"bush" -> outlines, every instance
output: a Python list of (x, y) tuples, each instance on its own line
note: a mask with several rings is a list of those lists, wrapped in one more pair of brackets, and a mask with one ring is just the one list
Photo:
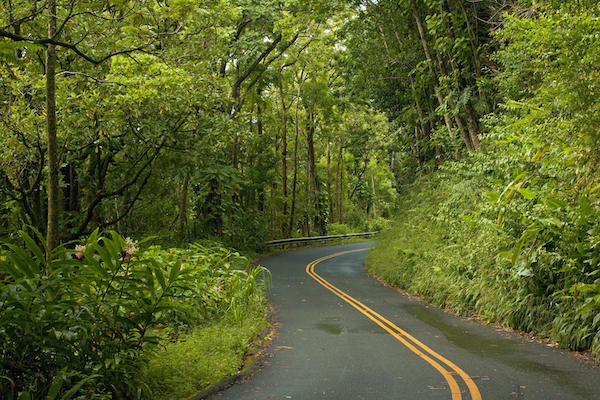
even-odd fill
[(226, 235), (226, 243), (241, 251), (260, 252), (264, 247), (266, 241), (270, 234), (268, 228), (268, 224), (265, 218), (257, 213), (240, 209), (237, 213), (233, 214), (226, 225), (225, 229)]
[(328, 226), (328, 230), (329, 234), (333, 235), (337, 235), (351, 233), (355, 233), (355, 230), (352, 230), (348, 225), (344, 224), (337, 223), (333, 223)]
[(267, 272), (260, 266), (247, 272), (237, 268), (248, 263), (238, 254), (219, 248), (207, 248), (198, 244), (188, 249), (174, 249), (168, 252), (154, 246), (145, 251), (137, 251), (137, 243), (111, 232), (109, 237), (101, 237), (96, 230), (83, 245), (71, 250), (62, 245), (56, 252), (54, 259), (46, 266), (44, 238), (36, 231), (34, 238), (21, 231), (24, 248), (7, 243), (0, 256), (0, 343), (0, 395), (1, 399), (58, 398), (66, 400), (77, 396), (92, 399), (128, 399), (151, 395), (144, 370), (160, 340), (158, 332), (171, 331), (170, 338), (177, 338), (183, 332), (208, 321), (228, 320), (232, 324), (241, 324), (244, 313), (264, 307), (264, 294), (259, 278)]
[[(471, 157), (470, 162), (446, 167), (449, 171), (430, 175), (420, 180), (402, 195), (402, 207), (391, 230), (382, 234), (369, 260), (369, 269), (391, 283), (412, 292), (421, 294), (425, 300), (450, 308), (464, 315), (477, 316), (487, 321), (503, 323), (513, 328), (558, 341), (562, 346), (577, 350), (591, 350), (600, 357), (600, 249), (600, 223), (596, 209), (586, 196), (571, 198), (557, 191), (557, 184), (530, 165), (534, 172), (524, 173), (524, 169), (516, 169), (507, 178), (497, 169), (491, 168), (485, 155)], [(481, 178), (488, 174), (494, 176), (488, 183)]]
[(21, 231), (26, 249), (9, 244), (0, 259), (3, 277), (0, 299), (0, 341), (5, 344), (1, 350), (0, 373), (10, 385), (4, 382), (0, 391), (3, 398), (69, 398), (79, 394), (91, 398), (136, 398), (146, 389), (139, 368), (146, 362), (144, 350), (158, 343), (150, 330), (165, 321), (165, 317), (177, 309), (171, 300), (175, 287), (182, 284), (187, 274), (178, 264), (164, 266), (149, 258), (135, 258), (136, 244), (113, 232), (110, 238), (100, 237), (96, 230), (84, 244), (73, 251), (60, 247), (51, 263), (46, 267), (45, 255), (46, 251), (43, 237), (36, 231), (36, 238), (40, 245), (30, 236)]

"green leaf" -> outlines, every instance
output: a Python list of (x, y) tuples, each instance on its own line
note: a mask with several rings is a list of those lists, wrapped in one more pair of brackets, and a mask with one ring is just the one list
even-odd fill
[(162, 269), (162, 267), (157, 267), (159, 268), (154, 268), (154, 273), (160, 285), (163, 290), (167, 288), (167, 286)]
[(44, 253), (31, 237), (23, 231), (19, 231), (20, 235), (27, 245), (27, 249), (31, 251), (34, 255), (38, 264), (38, 267), (46, 262)]
[(588, 217), (594, 214), (595, 213), (594, 209), (592, 209), (589, 203), (589, 199), (585, 196), (580, 198), (578, 203), (579, 207), (579, 211), (581, 215)]
[(173, 284), (179, 275), (181, 271), (181, 264), (182, 266), (181, 260), (177, 260), (172, 266), (169, 275), (169, 284)]
[(5, 271), (9, 273), (13, 278), (18, 279), (22, 278), (23, 277), (23, 273), (21, 272), (10, 263), (5, 260), (4, 257), (0, 257), (0, 267)]
[(493, 203), (497, 203), (498, 202), (500, 198), (500, 194), (496, 192), (484, 192), (483, 195), (485, 197), (491, 202)]
[(139, 241), (138, 244), (139, 245), (140, 245), (156, 238), (158, 237), (156, 236), (150, 236), (145, 238), (144, 238)]
[(11, 244), (6, 244), (14, 253), (18, 257), (10, 257), (14, 264), (26, 277), (31, 279), (39, 275), (39, 264), (32, 259), (26, 252), (19, 247), (15, 245)]
[(517, 271), (517, 275), (523, 277), (530, 277), (534, 275), (530, 268), (531, 263), (522, 262), (518, 264)]
[(556, 227), (561, 228), (564, 226), (564, 223), (556, 218), (552, 217), (548, 218), (544, 218), (539, 220), (544, 226), (552, 226)]
[(549, 207), (554, 209), (561, 208), (566, 208), (568, 205), (568, 203), (564, 201), (557, 199), (547, 198), (549, 199), (543, 199), (542, 202)]
[(505, 104), (509, 107), (517, 109), (527, 109), (531, 111), (536, 111), (543, 112), (543, 109), (531, 105), (525, 104), (525, 103), (512, 100), (507, 100), (509, 101)]
[(114, 273), (119, 263), (119, 260), (117, 260), (110, 254), (111, 253), (101, 246), (97, 245), (94, 249), (97, 251), (106, 268), (112, 273)]
[(48, 391), (46, 398), (46, 400), (55, 400), (59, 393), (63, 385), (64, 381), (63, 376), (66, 374), (67, 368), (66, 366), (65, 368), (61, 369), (53, 379), (53, 381)]
[(509, 261), (512, 261), (513, 253), (512, 251), (503, 251), (498, 254), (498, 257)]
[(515, 169), (513, 172), (513, 183), (511, 184), (515, 184), (528, 175), (529, 175), (529, 172), (526, 171), (522, 172), (521, 173), (519, 169)]
[(119, 260), (121, 256), (122, 246), (123, 248), (124, 241), (116, 232), (112, 231), (109, 233), (113, 236), (113, 240), (104, 237), (103, 242), (107, 250), (111, 260), (114, 261)]
[(102, 375), (99, 375), (95, 374), (87, 377), (80, 381), (64, 394), (61, 398), (61, 400), (68, 400), (72, 398), (82, 387), (85, 384)]
[(534, 192), (528, 189), (524, 188), (520, 188), (519, 191), (520, 194), (525, 198), (529, 200), (532, 200), (536, 198), (537, 196)]
[(107, 271), (92, 252), (86, 251), (83, 262), (90, 267), (87, 269), (96, 275), (98, 275), (105, 279), (109, 279), (109, 275)]

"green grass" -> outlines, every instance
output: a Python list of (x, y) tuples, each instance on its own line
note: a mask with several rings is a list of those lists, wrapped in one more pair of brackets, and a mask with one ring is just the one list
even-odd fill
[(498, 323), (544, 336), (549, 336), (554, 315), (545, 299), (525, 295), (515, 283), (513, 270), (497, 258), (497, 254), (511, 246), (511, 237), (501, 230), (481, 213), (482, 192), (485, 188), (485, 183), (475, 178), (467, 179), (440, 172), (421, 179), (402, 194), (398, 213), (390, 230), (381, 233), (375, 248), (370, 252), (367, 262), (368, 269), (392, 285), (421, 296), (424, 300), (465, 316), (477, 317), (488, 322)]
[(176, 400), (188, 399), (214, 385), (224, 378), (236, 374), (243, 365), (245, 354), (264, 328), (268, 325), (264, 312), (256, 311), (246, 313), (240, 324), (233, 324), (223, 319), (208, 326), (195, 329), (191, 332), (181, 337), (175, 342), (169, 343), (161, 350), (154, 354), (149, 364), (147, 378), (153, 394), (153, 399)]

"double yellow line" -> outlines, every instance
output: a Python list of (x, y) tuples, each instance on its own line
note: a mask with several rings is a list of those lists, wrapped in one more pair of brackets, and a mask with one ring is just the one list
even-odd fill
[(441, 373), (447, 382), (450, 388), (452, 396), (452, 400), (462, 400), (462, 393), (454, 376), (460, 376), (467, 386), (472, 400), (481, 400), (482, 398), (476, 385), (468, 374), (463, 371), (456, 365), (447, 359), (438, 354), (415, 338), (388, 320), (365, 305), (334, 286), (313, 271), (315, 266), (323, 261), (342, 255), (367, 250), (365, 249), (347, 251), (329, 255), (316, 260), (307, 265), (306, 272), (313, 278), (322, 285), (362, 313), (381, 327), (402, 343), (417, 355), (426, 361)]

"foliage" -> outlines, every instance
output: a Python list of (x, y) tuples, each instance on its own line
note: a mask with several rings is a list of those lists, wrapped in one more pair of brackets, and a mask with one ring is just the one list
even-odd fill
[(427, 300), (469, 316), (475, 316), (558, 341), (563, 346), (578, 350), (590, 349), (597, 355), (598, 344), (597, 325), (599, 320), (597, 263), (600, 258), (597, 248), (598, 222), (597, 213), (587, 197), (580, 197), (578, 202), (568, 202), (557, 197), (556, 187), (560, 180), (543, 176), (540, 166), (530, 162), (530, 174), (517, 169), (503, 180), (493, 176), (501, 175), (507, 164), (523, 164), (519, 158), (512, 162), (506, 157), (501, 164), (497, 153), (492, 152), (471, 158), (469, 163), (458, 163), (447, 166), (448, 171), (420, 179), (402, 195), (401, 211), (391, 231), (384, 233), (370, 259), (370, 269), (392, 283), (412, 292), (419, 293)]
[(184, 335), (177, 341), (167, 343), (153, 355), (149, 363), (147, 376), (153, 399), (167, 399), (178, 400), (191, 397), (216, 384), (222, 379), (235, 374), (243, 363), (245, 354), (253, 340), (257, 337), (265, 325), (264, 313), (262, 309), (257, 309), (252, 311), (248, 310), (243, 315), (243, 320), (238, 324), (229, 322), (224, 319), (215, 322), (207, 326), (197, 327)]
[(43, 246), (38, 246), (32, 237), (23, 232), (21, 236), (26, 245), (26, 250), (14, 245), (8, 245), (2, 256), (3, 281), (1, 319), (3, 348), (2, 375), (10, 378), (15, 385), (12, 389), (3, 385), (3, 397), (10, 398), (29, 396), (34, 398), (47, 394), (62, 395), (68, 398), (81, 391), (91, 398), (111, 394), (114, 398), (138, 396), (144, 387), (139, 371), (139, 365), (144, 362), (142, 349), (156, 343), (156, 338), (148, 331), (175, 309), (171, 302), (174, 287), (180, 284), (185, 274), (177, 264), (163, 266), (148, 258), (131, 260), (136, 251), (134, 242), (127, 242), (115, 233), (112, 238), (100, 237), (96, 231), (81, 248), (75, 251), (67, 250), (63, 245), (48, 269), (44, 269), (44, 240), (38, 233), (35, 237)]
[(45, 269), (44, 238), (34, 229), (34, 236), (21, 232), (24, 248), (8, 243), (0, 258), (2, 285), (0, 307), (0, 334), (3, 343), (0, 374), (4, 378), (1, 388), (3, 398), (36, 398), (40, 397), (68, 399), (78, 395), (88, 398), (138, 398), (149, 393), (148, 380), (143, 371), (160, 340), (158, 333), (168, 327), (172, 338), (199, 324), (226, 318), (233, 324), (241, 323), (246, 312), (259, 309), (264, 297), (258, 278), (265, 270), (257, 266), (248, 272), (235, 268), (244, 262), (239, 255), (220, 248), (207, 248), (198, 244), (186, 250), (165, 251), (155, 246), (143, 251), (137, 249), (138, 243), (112, 232), (109, 237), (100, 236), (96, 230), (83, 245), (77, 245), (73, 251), (61, 246), (49, 266)]
[[(372, 269), (391, 282), (422, 295), (426, 299), (468, 315), (473, 315), (555, 340), (563, 346), (577, 350), (590, 350), (600, 359), (600, 298), (598, 270), (598, 171), (596, 70), (598, 62), (598, 6), (590, 2), (515, 3), (493, 34), (498, 51), (483, 54), (482, 60), (497, 76), (485, 79), (486, 83), (505, 102), (481, 120), (487, 131), (480, 152), (443, 165), (440, 172), (417, 178), (414, 186), (405, 184), (412, 177), (402, 178), (402, 198), (396, 225), (381, 241), (382, 250), (373, 252)], [(451, 17), (436, 13), (426, 18), (430, 34), (438, 33)], [(437, 45), (441, 52), (448, 52), (449, 44), (442, 35)], [(408, 175), (412, 165), (403, 160), (402, 173)], [(422, 163), (417, 170), (425, 174), (429, 169)], [(445, 90), (456, 91), (451, 81)], [(395, 248), (398, 252), (390, 256), (388, 248)], [(406, 148), (403, 157), (411, 154)]]
[[(346, 19), (349, 5), (344, 2), (205, 1), (97, 3), (75, 0), (67, 7), (58, 7), (59, 25), (56, 82), (59, 152), (60, 177), (60, 241), (77, 240), (96, 230), (116, 230), (126, 236), (160, 235), (163, 244), (179, 245), (212, 236), (256, 250), (264, 239), (326, 231), (328, 222), (342, 222), (349, 195), (357, 187), (377, 186), (374, 196), (362, 189), (360, 212), (370, 219), (378, 209), (387, 214), (390, 208), (389, 162), (391, 142), (387, 117), (362, 101), (354, 101), (337, 69), (344, 51), (335, 32)], [(48, 40), (43, 6), (33, 9), (11, 2), (0, 14), (4, 27), (0, 32), (0, 63), (6, 74), (0, 82), (0, 122), (6, 131), (0, 140), (0, 234), (6, 240), (17, 240), (16, 230), (30, 224), (46, 235), (49, 184), (45, 178), (49, 155), (46, 136), (45, 83), (43, 53)], [(365, 174), (359, 160), (371, 165)], [(245, 232), (259, 232), (252, 240)]]

